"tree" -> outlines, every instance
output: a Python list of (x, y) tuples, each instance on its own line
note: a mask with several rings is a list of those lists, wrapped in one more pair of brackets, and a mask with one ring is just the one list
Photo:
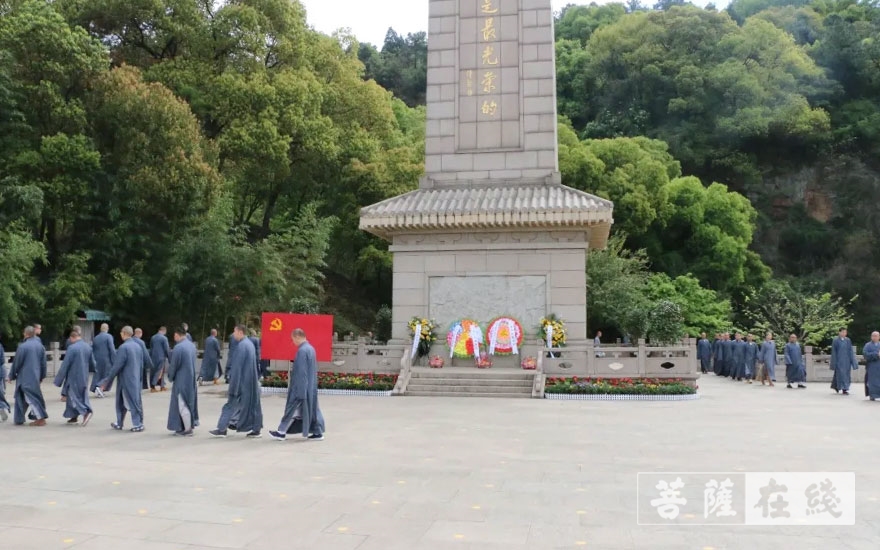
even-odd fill
[(672, 278), (664, 273), (653, 273), (646, 283), (645, 293), (649, 300), (656, 302), (667, 301), (676, 304), (680, 310), (682, 330), (693, 337), (703, 332), (711, 333), (721, 331), (729, 328), (732, 316), (732, 308), (729, 300), (721, 298), (714, 290), (702, 287), (697, 279), (689, 274)]
[(847, 300), (809, 286), (794, 285), (784, 280), (771, 280), (758, 291), (747, 297), (744, 306), (744, 316), (756, 328), (761, 331), (770, 331), (778, 335), (795, 334), (804, 344), (818, 346), (828, 343), (841, 327), (847, 327), (853, 320), (848, 310), (856, 298)]
[(661, 300), (654, 305), (650, 312), (649, 318), (648, 335), (652, 343), (665, 344), (671, 344), (679, 340), (684, 335), (684, 320), (680, 306), (674, 302), (667, 300)]

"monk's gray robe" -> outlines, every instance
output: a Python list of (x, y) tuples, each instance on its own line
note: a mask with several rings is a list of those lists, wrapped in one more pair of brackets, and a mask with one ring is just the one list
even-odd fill
[(150, 375), (153, 366), (150, 354), (145, 343), (139, 338), (135, 336), (132, 336), (131, 340), (134, 340), (140, 347), (142, 351), (142, 373), (141, 377), (142, 383), (142, 389), (149, 389)]
[(18, 425), (24, 424), (26, 411), (29, 405), (36, 420), (48, 418), (45, 402), (40, 385), (47, 373), (47, 366), (45, 356), (45, 349), (39, 339), (31, 338), (21, 343), (17, 348), (9, 378), (16, 381), (14, 415), (14, 423)]
[(131, 412), (133, 427), (143, 427), (143, 409), (141, 397), (142, 381), (145, 361), (143, 343), (132, 337), (125, 341), (117, 350), (113, 367), (107, 377), (101, 384), (102, 386), (117, 378), (118, 387), (115, 401), (117, 417), (117, 425), (122, 427), (126, 413)]
[(763, 363), (770, 379), (774, 382), (776, 377), (775, 372), (775, 368), (777, 361), (777, 349), (774, 341), (770, 340), (771, 341), (764, 341), (760, 346), (758, 354), (758, 361)]
[(866, 362), (866, 384), (867, 396), (874, 400), (880, 399), (880, 343), (875, 343), (872, 341), (865, 344), (863, 351), (863, 355)]
[[(116, 350), (113, 338), (108, 332), (102, 332), (95, 336), (92, 344), (93, 354), (96, 364), (96, 369), (89, 389), (93, 393), (102, 380), (106, 379), (114, 363)], [(112, 388), (112, 382), (107, 388), (107, 392)]]
[(701, 365), (701, 371), (704, 373), (708, 372), (709, 368), (711, 367), (712, 347), (707, 339), (699, 339), (697, 346), (697, 355)]
[(803, 361), (803, 357), (800, 345), (796, 343), (787, 343), (784, 349), (784, 355), (786, 367), (786, 377), (788, 383), (801, 383), (806, 381), (805, 367)]
[(756, 373), (756, 365), (758, 353), (758, 345), (753, 342), (746, 342), (746, 362), (745, 360), (746, 369), (745, 373), (747, 378), (752, 379)]
[(205, 341), (205, 347), (200, 370), (200, 378), (205, 381), (210, 381), (218, 378), (219, 374), (220, 359), (222, 358), (221, 346), (219, 340), (213, 336), (209, 336)]
[(263, 418), (261, 406), (261, 393), (254, 346), (247, 338), (243, 338), (237, 345), (234, 353), (230, 354), (230, 361), (227, 367), (227, 373), (230, 377), (227, 402), (223, 407), (218, 424), (218, 430), (226, 431), (234, 418), (237, 432), (260, 432), (263, 426)]
[(234, 338), (233, 334), (229, 334), (229, 347), (228, 352), (227, 365), (225, 377), (226, 382), (228, 383), (230, 379), (229, 366), (231, 363), (233, 354), (236, 349), (238, 345), (238, 341)]
[(6, 399), (5, 392), (7, 372), (6, 365), (5, 350), (0, 342), (0, 410), (11, 411), (11, 407)]
[(723, 372), (724, 359), (723, 354), (724, 353), (723, 342), (721, 339), (716, 339), (713, 344), (713, 371), (716, 375), (721, 376)]
[(264, 376), (261, 365), (261, 340), (256, 337), (252, 336), (248, 338), (254, 346), (255, 350), (255, 357), (256, 361), (257, 369), (261, 377)]
[(305, 438), (310, 434), (324, 434), (324, 418), (318, 405), (318, 363), (315, 353), (315, 349), (309, 342), (304, 342), (297, 351), (291, 370), (289, 378), (290, 382), (287, 392), (287, 403), (284, 408), (284, 415), (278, 428), (280, 433), (301, 433)]
[(191, 341), (185, 339), (176, 344), (172, 352), (168, 373), (168, 377), (172, 384), (171, 398), (167, 425), (167, 429), (176, 432), (182, 432), (192, 430), (197, 417), (196, 384), (196, 348)]
[(96, 365), (91, 347), (81, 340), (67, 347), (64, 359), (54, 381), (55, 386), (67, 387), (66, 406), (63, 417), (70, 419), (92, 412), (89, 400), (89, 370)]
[(745, 341), (739, 340), (734, 340), (732, 347), (732, 367), (730, 373), (730, 377), (737, 380), (741, 380), (746, 377), (746, 359), (747, 345)]
[(150, 380), (150, 386), (154, 387), (158, 386), (165, 387), (165, 379), (164, 374), (166, 363), (170, 356), (170, 349), (167, 337), (161, 333), (157, 333), (151, 338), (150, 351), (150, 357), (152, 365), (152, 372)]
[(734, 358), (735, 340), (727, 340), (723, 342), (724, 354), (724, 369), (722, 374), (727, 377), (732, 376), (735, 370), (735, 360)]
[(831, 384), (831, 388), (837, 391), (849, 391), (851, 383), (851, 372), (858, 369), (858, 363), (855, 351), (849, 338), (840, 338), (839, 336), (833, 339), (830, 367), (834, 373)]

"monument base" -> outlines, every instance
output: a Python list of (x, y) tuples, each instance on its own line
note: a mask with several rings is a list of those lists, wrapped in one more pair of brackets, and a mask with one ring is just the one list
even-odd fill
[(437, 321), (439, 335), (444, 337), (449, 326), (456, 321), (465, 318), (477, 321), (484, 330), (490, 321), (499, 316), (511, 316), (520, 322), (526, 335), (538, 338), (541, 317), (553, 313), (565, 321), (569, 338), (586, 339), (586, 285), (585, 270), (588, 230), (520, 230), (504, 231), (414, 233), (394, 236), (390, 250), (394, 253), (393, 306), (392, 334), (397, 338), (409, 339), (407, 325), (412, 317), (429, 317)]

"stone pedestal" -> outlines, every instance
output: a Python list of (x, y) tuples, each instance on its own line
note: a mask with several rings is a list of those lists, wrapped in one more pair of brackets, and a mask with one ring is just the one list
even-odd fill
[(426, 146), (426, 174), (417, 190), (362, 209), (360, 228), (389, 240), (394, 257), (393, 310), (393, 339), (408, 341), (407, 322), (414, 316), (435, 318), (442, 338), (451, 322), (464, 318), (476, 319), (483, 327), (497, 315), (518, 318), (529, 337), (537, 338), (540, 318), (553, 312), (566, 322), (569, 342), (583, 341), (587, 338), (585, 269), (586, 251), (591, 247), (605, 247), (612, 222), (613, 205), (608, 201), (561, 185), (558, 171), (554, 39), (550, 0), (430, 0)]

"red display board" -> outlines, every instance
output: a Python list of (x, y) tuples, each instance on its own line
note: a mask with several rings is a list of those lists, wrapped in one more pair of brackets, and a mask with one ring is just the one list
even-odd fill
[(294, 360), (297, 350), (291, 338), (292, 331), (297, 328), (303, 329), (306, 333), (307, 339), (315, 349), (318, 361), (328, 362), (332, 360), (333, 315), (314, 315), (279, 313), (262, 313), (261, 359), (288, 360)]

